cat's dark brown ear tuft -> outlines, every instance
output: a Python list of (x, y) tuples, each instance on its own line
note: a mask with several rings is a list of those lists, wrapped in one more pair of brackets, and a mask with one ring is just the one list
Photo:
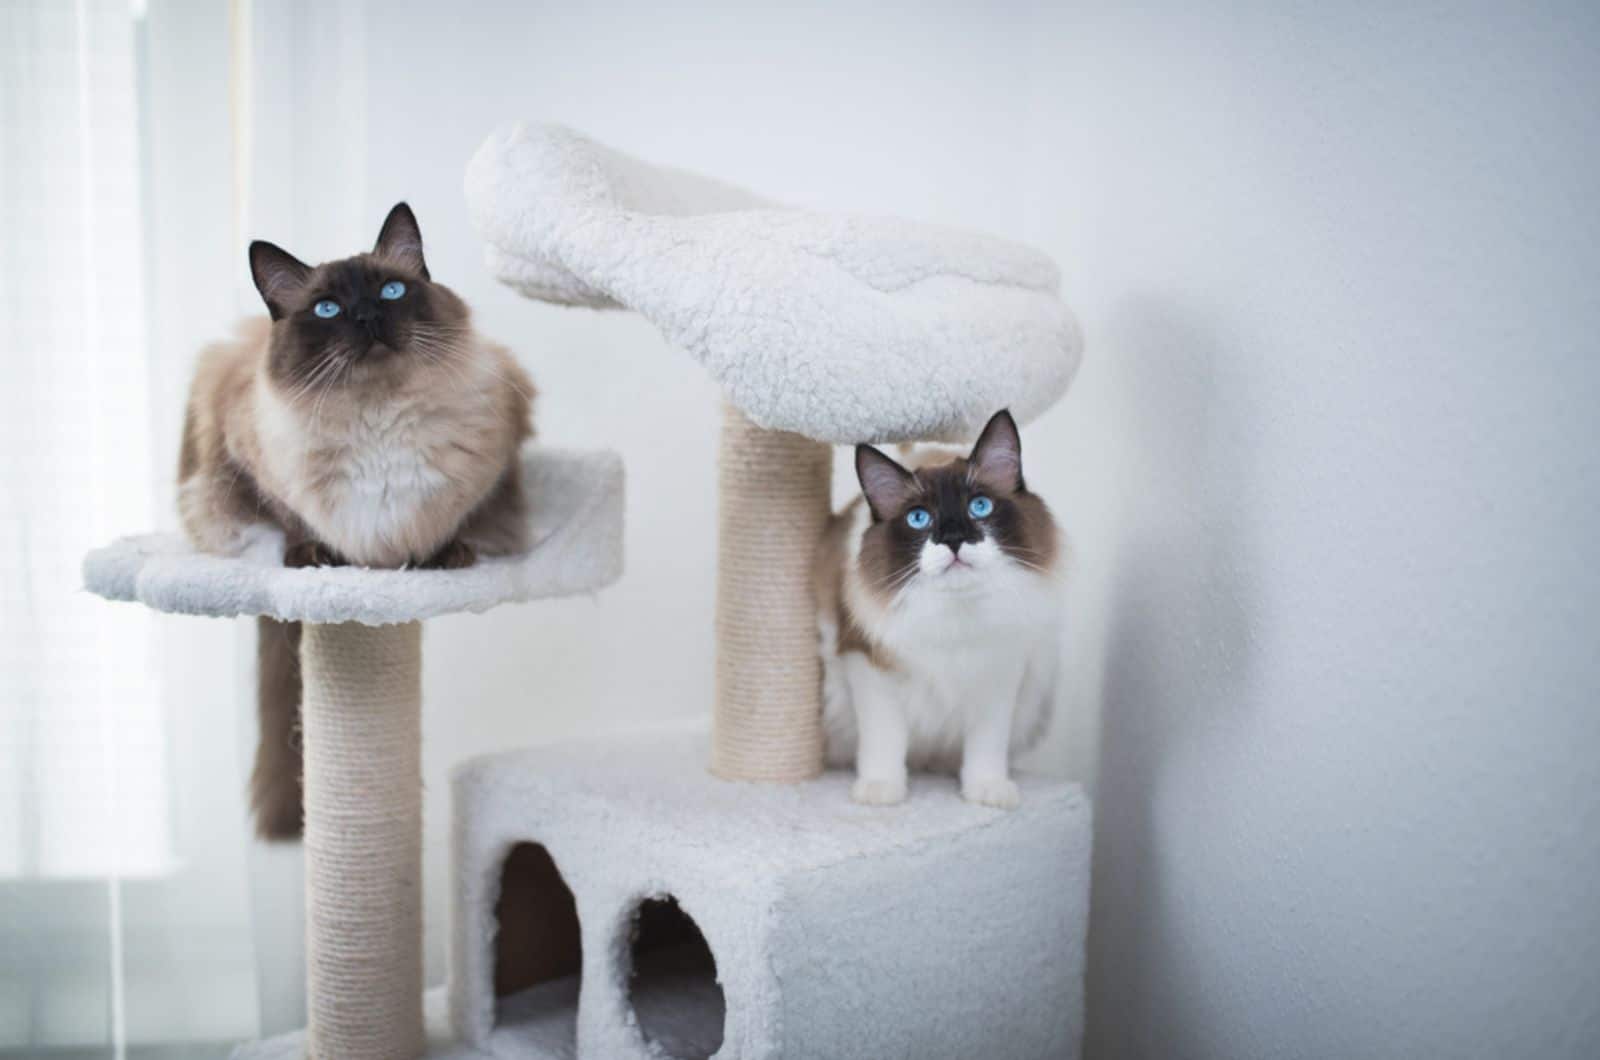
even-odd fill
[(855, 463), (858, 479), (874, 519), (881, 520), (893, 518), (916, 493), (915, 479), (912, 473), (874, 447), (864, 444), (856, 446)]
[(1026, 490), (1022, 470), (1020, 437), (1016, 423), (1008, 410), (1002, 409), (991, 418), (980, 435), (969, 458), (970, 462), (984, 478), (1004, 485), (1016, 493)]
[(253, 280), (273, 320), (279, 320), (288, 310), (290, 299), (301, 290), (312, 270), (309, 266), (272, 243), (258, 240), (251, 243), (248, 254)]
[(408, 268), (426, 279), (430, 279), (424, 256), (422, 239), (416, 218), (407, 203), (401, 201), (391, 209), (383, 225), (374, 248), (375, 254)]

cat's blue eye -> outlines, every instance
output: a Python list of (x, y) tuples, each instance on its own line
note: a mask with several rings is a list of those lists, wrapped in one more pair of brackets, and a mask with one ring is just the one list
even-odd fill
[(931, 513), (925, 508), (918, 507), (910, 510), (906, 516), (906, 522), (913, 530), (924, 530), (932, 523)]
[(967, 508), (972, 517), (982, 519), (993, 513), (994, 505), (991, 499), (982, 495), (972, 497)]
[(406, 285), (402, 282), (395, 279), (384, 284), (380, 291), (380, 297), (385, 300), (396, 300), (403, 296), (406, 290)]
[(337, 316), (341, 311), (340, 304), (327, 298), (316, 303), (313, 308), (315, 315), (324, 319), (330, 319)]

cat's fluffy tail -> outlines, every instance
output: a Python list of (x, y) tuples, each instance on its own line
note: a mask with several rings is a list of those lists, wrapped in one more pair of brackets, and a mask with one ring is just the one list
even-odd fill
[(299, 651), (301, 628), (299, 622), (286, 623), (263, 617), (258, 619), (258, 699), (259, 739), (251, 782), (251, 802), (258, 836), (267, 840), (293, 840), (301, 837), (303, 825), (301, 726), (300, 720), (301, 678)]

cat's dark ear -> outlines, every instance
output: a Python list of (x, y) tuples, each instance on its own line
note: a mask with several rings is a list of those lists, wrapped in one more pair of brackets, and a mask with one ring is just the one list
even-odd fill
[(312, 268), (272, 243), (257, 240), (251, 243), (249, 249), (249, 260), (255, 286), (263, 299), (273, 320), (277, 320), (287, 313), (291, 298), (303, 288)]
[(875, 520), (895, 518), (901, 508), (916, 495), (916, 486), (914, 476), (894, 460), (871, 446), (865, 444), (856, 446), (855, 463), (858, 479)]
[(424, 257), (422, 239), (417, 221), (409, 205), (401, 201), (391, 209), (382, 227), (374, 248), (374, 254), (406, 267), (426, 279), (430, 278)]
[(1014, 492), (1022, 492), (1025, 488), (1022, 470), (1020, 436), (1015, 422), (1008, 410), (1002, 409), (991, 418), (980, 435), (969, 458), (981, 478), (1003, 485)]

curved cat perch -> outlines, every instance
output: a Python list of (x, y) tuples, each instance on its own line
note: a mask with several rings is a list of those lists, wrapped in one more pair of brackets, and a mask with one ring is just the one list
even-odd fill
[(556, 303), (637, 310), (705, 367), (727, 396), (721, 443), (717, 685), (712, 771), (733, 780), (797, 780), (822, 770), (819, 669), (809, 571), (812, 552), (830, 513), (830, 443), (971, 440), (994, 411), (1008, 406), (1019, 420), (1029, 420), (1061, 398), (1077, 370), (1083, 345), (1076, 321), (1058, 296), (1059, 272), (1049, 258), (1027, 247), (986, 236), (900, 220), (821, 214), (782, 207), (736, 187), (632, 158), (559, 126), (515, 123), (492, 133), (467, 167), (466, 194), (495, 276), (532, 298)]
[(454, 611), (484, 611), (496, 605), (591, 591), (614, 582), (622, 568), (622, 466), (616, 455), (529, 449), (522, 459), (533, 549), (521, 556), (485, 560), (457, 571), (388, 571), (357, 569), (287, 569), (281, 566), (282, 541), (266, 540), (244, 557), (228, 558), (196, 553), (179, 534), (125, 538), (85, 558), (85, 588), (110, 599), (136, 601), (161, 611), (212, 616), (263, 615), (306, 622), (301, 643), (304, 741), (308, 1036), (311, 1055), (342, 1060), (397, 1060), (424, 1054), (421, 875), (421, 620)]

